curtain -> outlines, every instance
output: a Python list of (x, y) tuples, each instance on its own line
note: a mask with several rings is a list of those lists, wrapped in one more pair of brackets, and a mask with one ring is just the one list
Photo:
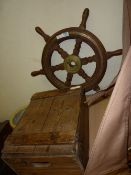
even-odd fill
[(125, 58), (127, 54), (129, 48), (131, 44), (131, 0), (124, 0), (123, 11), (123, 58)]
[(131, 46), (130, 48), (131, 40), (131, 0), (124, 0), (123, 9), (123, 54), (124, 62), (120, 72), (114, 89), (109, 103), (105, 113), (98, 132), (92, 149), (89, 155), (89, 160), (85, 171), (85, 175), (103, 175), (125, 167), (127, 166), (127, 149), (131, 144), (131, 139), (129, 139), (131, 134), (130, 129), (129, 129), (131, 125), (129, 115), (131, 118)]

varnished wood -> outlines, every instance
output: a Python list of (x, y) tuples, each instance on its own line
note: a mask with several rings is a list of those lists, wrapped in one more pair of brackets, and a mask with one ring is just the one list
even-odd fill
[(117, 56), (122, 55), (122, 49), (117, 49), (119, 50), (111, 51), (112, 52), (107, 52), (107, 59), (109, 59), (114, 56)]
[(81, 175), (85, 173), (81, 173), (79, 170), (69, 169), (67, 171), (67, 168), (63, 169), (58, 169), (54, 171), (50, 170), (43, 170), (45, 171), (41, 170), (35, 170), (35, 169), (32, 171), (28, 171), (28, 174), (27, 171), (21, 170), (16, 170), (17, 173), (19, 173), (19, 175), (46, 175), (44, 174), (53, 175), (62, 175), (60, 174), (64, 175), (68, 175), (66, 174), (71, 175)]
[(88, 148), (89, 143), (88, 138), (89, 138), (88, 123), (88, 106), (84, 104), (85, 96), (81, 94), (81, 90), (79, 88), (74, 90), (63, 92), (56, 90), (48, 92), (43, 92), (35, 94), (31, 99), (31, 101), (19, 123), (18, 124), (11, 135), (8, 138), (5, 143), (2, 156), (3, 160), (7, 162), (10, 167), (20, 174), (24, 175), (24, 174), (28, 173), (28, 175), (36, 174), (37, 175), (44, 173), (49, 175), (57, 174), (62, 175), (67, 174), (82, 175), (84, 171), (85, 166), (88, 160)]
[(74, 142), (75, 134), (77, 126), (78, 114), (79, 114), (80, 106), (80, 95), (70, 94), (70, 96), (64, 95), (64, 92), (62, 96), (49, 97), (42, 100), (32, 100), (31, 103), (25, 113), (25, 117), (21, 119), (21, 123), (18, 125), (13, 133), (8, 139), (9, 142), (16, 144), (47, 144), (66, 143), (70, 143)]
[(84, 167), (85, 170), (88, 161), (89, 155), (89, 109), (87, 105), (88, 104), (83, 103), (85, 102), (85, 96), (83, 96), (85, 95), (81, 96), (81, 100), (80, 115), (79, 119), (78, 132), (78, 151), (79, 149), (78, 153), (82, 163)]
[(45, 33), (40, 27), (36, 27), (35, 29), (37, 33), (41, 35), (46, 42), (50, 39), (50, 36), (46, 34)]
[(68, 87), (69, 85), (70, 87), (71, 83), (73, 77), (73, 74), (71, 73), (67, 73), (67, 75), (65, 83)]
[[(78, 175), (82, 175), (83, 173), (83, 169), (80, 168), (78, 161), (80, 161), (75, 158), (77, 157), (62, 155), (64, 156), (53, 156), (43, 157), (39, 155), (40, 156), (31, 156), (31, 155), (27, 157), (27, 155), (19, 155), (18, 157), (14, 156), (15, 157), (11, 157), (5, 158), (5, 159), (12, 168), (17, 172), (17, 169), (19, 169), (20, 173), (28, 173), (28, 175), (33, 174), (31, 173), (36, 173), (36, 175), (39, 175), (39, 173), (45, 173), (49, 174), (51, 173), (53, 175), (53, 173), (58, 173), (56, 172), (63, 174), (64, 170), (67, 173), (73, 172), (73, 171), (78, 173)], [(48, 164), (46, 167), (45, 164)]]
[[(104, 75), (106, 71), (107, 64), (107, 60), (114, 56), (118, 56), (122, 54), (122, 49), (117, 50), (108, 52), (109, 51), (106, 51), (103, 45), (99, 39), (92, 33), (87, 30), (86, 29), (86, 24), (89, 14), (89, 9), (87, 8), (86, 7), (82, 15), (82, 19), (80, 25), (77, 27), (72, 27), (60, 30), (51, 36), (49, 36), (43, 32), (41, 28), (40, 27), (36, 27), (36, 31), (45, 39), (46, 43), (46, 44), (43, 50), (41, 62), (42, 64), (42, 69), (39, 71), (35, 71), (31, 73), (32, 76), (43, 75), (41, 74), (46, 75), (47, 79), (57, 88), (61, 90), (64, 89), (69, 89), (73, 86), (77, 86), (78, 84), (73, 85), (72, 81), (74, 77), (69, 73), (71, 73), (69, 69), (65, 66), (64, 67), (65, 59), (66, 61), (70, 55), (75, 56), (79, 59), (80, 63), (80, 66), (73, 74), (75, 73), (79, 75), (84, 79), (83, 83), (79, 84), (84, 90), (85, 91), (95, 90), (96, 92), (98, 89), (98, 85), (104, 76)], [(71, 54), (67, 53), (64, 48), (61, 47), (61, 42), (65, 41), (70, 39), (74, 39), (76, 43), (75, 44), (73, 51)], [(80, 54), (80, 51), (82, 43), (88, 44), (90, 48), (94, 51), (94, 55), (81, 58)], [(85, 65), (91, 62), (95, 62), (96, 65), (95, 70), (91, 76), (88, 76), (84, 70), (82, 70), (82, 65)], [(55, 66), (52, 66), (51, 64), (54, 51), (57, 51), (60, 55), (62, 59), (62, 64), (59, 64)], [(59, 71), (60, 70), (64, 70), (66, 71), (68, 76), (67, 75), (66, 81), (59, 79), (55, 73), (55, 71)], [(75, 68), (78, 64), (74, 66), (74, 67)]]
[(79, 27), (83, 29), (86, 29), (86, 24), (89, 14), (89, 9), (87, 8), (86, 7), (82, 15), (82, 19), (81, 23)]
[(37, 93), (32, 96), (31, 100), (44, 99), (44, 98), (53, 97), (67, 95), (74, 94), (78, 94), (79, 90), (78, 88), (75, 89), (70, 91), (66, 91), (62, 90), (63, 91), (58, 90), (54, 90), (42, 92)]
[(31, 74), (33, 77), (39, 75), (44, 75), (44, 70), (42, 68), (41, 70), (35, 71), (34, 70)]
[(58, 45), (54, 46), (54, 50), (57, 51), (58, 51), (58, 52), (64, 60), (69, 54), (57, 44)]
[(76, 43), (74, 48), (73, 51), (73, 55), (74, 55), (78, 56), (80, 52), (82, 41), (80, 38), (78, 39), (76, 39)]

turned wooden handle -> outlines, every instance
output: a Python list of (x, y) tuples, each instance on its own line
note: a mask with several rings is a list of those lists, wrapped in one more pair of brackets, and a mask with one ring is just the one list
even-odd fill
[(122, 55), (122, 49), (119, 49), (111, 52), (107, 52), (107, 59), (109, 59), (114, 56), (117, 56)]
[(87, 19), (89, 15), (89, 10), (90, 9), (86, 8), (83, 13), (82, 18), (81, 25), (80, 23), (80, 28), (84, 28), (85, 30), (86, 26)]
[(42, 70), (35, 71), (34, 70), (31, 74), (31, 76), (35, 77), (33, 76), (43, 75), (44, 73), (45, 72), (41, 69)]
[(42, 36), (46, 42), (49, 40), (50, 36), (46, 34), (45, 33), (41, 28), (37, 26), (38, 27), (35, 27), (36, 32)]

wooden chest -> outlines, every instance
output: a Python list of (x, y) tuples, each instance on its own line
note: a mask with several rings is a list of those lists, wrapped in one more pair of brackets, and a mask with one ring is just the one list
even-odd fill
[(32, 99), (23, 116), (17, 126), (12, 133), (7, 139), (5, 143), (2, 155), (2, 159), (19, 175), (82, 175), (88, 159), (88, 146), (89, 142), (88, 140), (89, 136), (88, 117), (88, 108), (86, 104), (84, 104), (85, 97), (81, 95), (80, 89), (77, 89), (66, 92), (59, 92), (58, 90), (39, 93), (33, 95)]

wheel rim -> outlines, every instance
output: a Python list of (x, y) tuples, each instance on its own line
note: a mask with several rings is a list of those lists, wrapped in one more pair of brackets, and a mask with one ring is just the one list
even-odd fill
[[(84, 80), (85, 78), (85, 83), (80, 84), (81, 86), (87, 90), (89, 90), (98, 85), (105, 73), (107, 65), (106, 56), (106, 52), (104, 47), (98, 38), (90, 32), (79, 28), (73, 28), (75, 27), (71, 28), (64, 29), (54, 34), (50, 39), (46, 45), (43, 51), (42, 58), (42, 66), (49, 81), (56, 87), (60, 89), (68, 89), (72, 87), (71, 83), (73, 76), (73, 74), (78, 73)], [(82, 42), (84, 42), (92, 48), (95, 54), (94, 56), (90, 57), (86, 57), (82, 59), (79, 58), (79, 54)], [(64, 50), (59, 46), (59, 44), (68, 39), (75, 39), (76, 43), (72, 54), (70, 55)], [(85, 65), (93, 61), (96, 62), (96, 68), (94, 74), (93, 72), (93, 76), (89, 77), (81, 67), (81, 65)], [(55, 66), (51, 66), (51, 63), (52, 55), (54, 51), (56, 51), (60, 54), (63, 59), (63, 63)], [(66, 82), (63, 82), (57, 78), (54, 74), (54, 72), (60, 70), (65, 70), (67, 71), (67, 75)], [(74, 69), (70, 71), (65, 65), (65, 61), (67, 64), (68, 60), (69, 59), (74, 61), (79, 65), (75, 67), (74, 68)], [(71, 66), (68, 67), (71, 68)]]
[[(79, 74), (84, 80), (85, 78), (85, 83), (80, 84), (82, 87), (84, 91), (88, 91), (92, 89), (96, 91), (100, 90), (99, 83), (102, 79), (105, 73), (107, 65), (107, 60), (114, 56), (118, 56), (122, 54), (122, 49), (119, 49), (114, 51), (110, 51), (106, 52), (104, 47), (98, 38), (90, 32), (86, 30), (86, 24), (89, 14), (89, 9), (87, 8), (83, 11), (82, 18), (81, 22), (79, 26), (80, 27), (75, 27), (64, 29), (56, 33), (50, 37), (50, 36), (43, 31), (40, 27), (36, 27), (35, 29), (38, 34), (42, 36), (46, 43), (46, 44), (43, 51), (42, 58), (41, 63), (42, 61), (42, 69), (35, 71), (34, 71), (30, 74), (33, 76), (42, 75), (46, 75), (46, 76), (51, 83), (56, 87), (60, 89), (69, 89), (72, 85), (71, 83), (74, 75)], [(84, 42), (92, 48), (95, 54), (95, 55), (90, 57), (86, 57), (81, 60), (79, 54), (82, 42)], [(59, 46), (60, 43), (69, 39), (76, 39), (76, 43), (74, 48), (72, 54), (70, 55), (64, 50)], [(84, 70), (83, 71), (82, 66), (92, 62), (96, 62), (96, 68), (92, 76), (88, 76)], [(64, 60), (61, 64), (53, 66), (51, 64), (51, 60), (53, 52), (54, 51), (58, 51), (58, 52)], [(62, 81), (54, 75), (54, 72), (58, 70), (64, 70), (64, 68), (67, 72), (67, 76), (65, 82)]]

